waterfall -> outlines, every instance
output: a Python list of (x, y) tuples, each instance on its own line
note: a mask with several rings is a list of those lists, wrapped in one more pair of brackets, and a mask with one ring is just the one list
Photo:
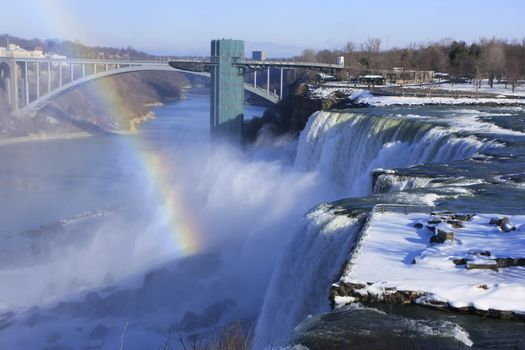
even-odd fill
[(342, 197), (366, 196), (372, 192), (372, 171), (377, 168), (409, 167), (413, 165), (435, 162), (445, 162), (469, 158), (488, 145), (473, 136), (458, 136), (444, 126), (434, 124), (427, 120), (418, 120), (394, 116), (377, 116), (344, 112), (328, 112), (320, 111), (311, 116), (305, 129), (301, 134), (295, 164), (296, 169), (306, 171), (317, 171), (342, 189)]
[[(491, 144), (478, 140), (475, 136), (458, 136), (444, 126), (427, 121), (393, 116), (378, 116), (344, 112), (318, 112), (311, 116), (305, 129), (301, 134), (294, 166), (297, 171), (315, 171), (341, 189), (341, 197), (365, 196), (372, 192), (372, 171), (378, 168), (399, 168), (434, 162), (446, 162), (468, 158)], [(288, 340), (295, 326), (308, 315), (326, 311), (329, 307), (328, 294), (331, 283), (335, 280), (350, 252), (361, 226), (358, 219), (326, 204), (317, 207), (307, 214), (288, 243), (276, 264), (256, 327), (254, 349), (271, 348)], [(391, 191), (393, 186), (401, 190), (408, 187), (424, 187), (430, 183), (426, 179), (416, 180), (405, 179), (396, 185), (399, 179), (386, 176), (384, 185)]]
[(398, 175), (394, 173), (385, 173), (381, 174), (378, 174), (373, 182), (373, 193), (377, 193), (396, 192), (407, 190), (407, 189), (424, 188), (432, 187), (432, 178), (427, 177), (411, 176), (404, 176)]
[(257, 324), (253, 349), (271, 348), (284, 342), (288, 339), (295, 326), (308, 315), (328, 311), (329, 307), (329, 286), (338, 279), (341, 268), (348, 257), (351, 248), (361, 226), (359, 219), (348, 215), (341, 215), (341, 208), (333, 207), (323, 204), (314, 209), (307, 214), (286, 247), (276, 266)]

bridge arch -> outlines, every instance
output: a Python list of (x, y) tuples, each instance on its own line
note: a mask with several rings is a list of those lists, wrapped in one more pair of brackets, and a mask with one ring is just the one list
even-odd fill
[[(123, 67), (91, 74), (79, 79), (72, 81), (57, 88), (35, 100), (20, 110), (20, 112), (35, 112), (49, 104), (52, 100), (66, 92), (82, 84), (95, 80), (116, 75), (134, 72), (149, 71), (162, 71), (179, 72), (187, 74), (192, 74), (210, 78), (210, 73), (204, 72), (196, 72), (177, 69), (164, 64), (148, 64), (146, 65), (142, 65)], [(277, 103), (279, 100), (278, 96), (274, 94), (268, 94), (267, 91), (253, 86), (246, 83), (244, 85), (245, 90), (255, 94), (272, 103)]]

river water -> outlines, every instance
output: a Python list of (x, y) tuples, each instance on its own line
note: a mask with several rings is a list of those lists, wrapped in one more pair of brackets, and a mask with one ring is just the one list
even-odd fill
[[(523, 118), (524, 109), (499, 107), (396, 107), (363, 109), (348, 113), (327, 113), (314, 116), (299, 140), (261, 136), (256, 144), (242, 150), (223, 144), (209, 143), (209, 96), (205, 90), (189, 90), (186, 99), (155, 109), (157, 118), (141, 125), (138, 135), (102, 135), (85, 138), (7, 145), (0, 147), (0, 240), (0, 349), (79, 348), (108, 349), (139, 349), (160, 347), (173, 334), (194, 334), (198, 340), (213, 338), (226, 325), (238, 322), (246, 329), (255, 328), (257, 347), (290, 338), (294, 326), (309, 314), (329, 311), (326, 295), (335, 271), (339, 271), (346, 256), (332, 254), (333, 246), (316, 240), (318, 227), (304, 222), (303, 215), (319, 203), (357, 196), (345, 205), (363, 210), (380, 201), (427, 202), (438, 198), (446, 207), (492, 211), (502, 208), (509, 213), (519, 213), (523, 205), (524, 140), (520, 129), (510, 130), (507, 116)], [(397, 168), (396, 174), (380, 174), (373, 184), (371, 173), (375, 168)], [(246, 106), (246, 118), (263, 113), (262, 107)], [(521, 329), (511, 328), (507, 336), (515, 338)], [(311, 241), (294, 244), (306, 235), (312, 235)], [(303, 264), (300, 257), (316, 255)], [(286, 301), (286, 307), (280, 307), (276, 299)], [(292, 281), (287, 274), (302, 277)], [(271, 333), (277, 324), (280, 334)], [(420, 317), (439, 318), (429, 313)], [(481, 341), (490, 345), (486, 335)]]
[[(35, 349), (50, 346), (73, 348), (84, 346), (107, 349), (119, 348), (122, 338), (126, 343), (125, 349), (140, 349), (156, 347), (172, 332), (204, 332), (203, 339), (218, 331), (215, 327), (241, 321), (247, 327), (253, 327), (277, 256), (297, 220), (314, 204), (337, 197), (317, 188), (317, 176), (293, 171), (294, 140), (260, 138), (257, 147), (242, 150), (226, 145), (211, 145), (209, 138), (209, 94), (204, 90), (189, 90), (186, 99), (155, 109), (156, 119), (143, 124), (136, 135), (103, 135), (84, 138), (7, 145), (0, 148), (0, 197), (3, 204), (0, 213), (0, 349)], [(246, 106), (246, 119), (262, 114), (263, 107)]]

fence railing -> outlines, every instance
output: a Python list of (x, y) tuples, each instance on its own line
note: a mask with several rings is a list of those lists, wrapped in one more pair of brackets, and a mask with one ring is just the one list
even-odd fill
[(416, 212), (418, 211), (429, 212), (429, 213), (435, 210), (435, 206), (426, 205), (422, 205), (400, 204), (376, 204), (372, 210), (373, 213), (383, 213), (386, 211), (409, 214), (407, 213), (412, 212)]

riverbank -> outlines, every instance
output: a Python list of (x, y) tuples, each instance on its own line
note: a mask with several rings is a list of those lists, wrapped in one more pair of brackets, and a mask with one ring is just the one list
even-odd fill
[(30, 142), (37, 142), (54, 140), (73, 139), (88, 137), (92, 136), (92, 134), (85, 132), (75, 132), (73, 133), (59, 134), (55, 135), (35, 134), (30, 135), (26, 136), (14, 137), (0, 139), (0, 146)]
[[(0, 146), (30, 142), (42, 142), (56, 140), (60, 140), (75, 139), (89, 137), (96, 135), (97, 134), (86, 132), (69, 132), (61, 134), (47, 134), (43, 133), (37, 134), (32, 134), (25, 136), (2, 138), (0, 138)], [(138, 126), (145, 122), (155, 119), (155, 113), (152, 111), (148, 111), (145, 115), (131, 119), (129, 122), (129, 128), (120, 130), (104, 130), (105, 133), (123, 135), (134, 134), (138, 132)], [(163, 104), (159, 103), (153, 106), (156, 107)]]

